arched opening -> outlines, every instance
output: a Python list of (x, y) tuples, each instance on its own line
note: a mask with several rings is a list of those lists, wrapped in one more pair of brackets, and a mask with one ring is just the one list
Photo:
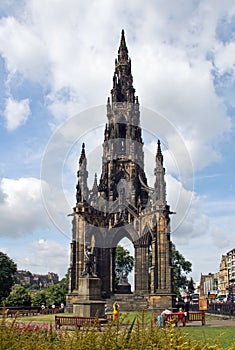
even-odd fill
[(123, 237), (118, 243), (115, 249), (115, 289), (116, 293), (122, 294), (127, 294), (132, 292), (134, 288), (134, 248), (132, 243), (128, 237)]
[[(133, 261), (135, 265), (134, 256), (134, 247), (132, 243), (129, 238), (125, 237), (119, 241), (118, 246), (121, 246), (124, 250), (128, 252), (129, 256), (133, 258)], [(134, 269), (135, 267), (134, 264), (132, 270), (128, 273), (127, 280), (128, 278), (128, 283), (130, 283), (131, 287), (131, 291), (135, 290), (134, 289)]]

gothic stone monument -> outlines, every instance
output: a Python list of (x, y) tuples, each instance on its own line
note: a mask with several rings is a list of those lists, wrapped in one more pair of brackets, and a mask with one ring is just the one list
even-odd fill
[[(115, 295), (115, 271), (114, 266), (115, 250), (120, 240), (126, 237), (133, 243), (135, 264), (134, 271), (134, 291), (131, 297), (144, 296), (148, 301), (151, 308), (160, 309), (172, 306), (173, 298), (172, 256), (170, 234), (170, 209), (166, 199), (165, 170), (163, 164), (163, 157), (159, 139), (157, 144), (156, 163), (154, 171), (155, 179), (154, 189), (149, 187), (144, 169), (144, 159), (142, 133), (140, 125), (140, 111), (138, 98), (135, 94), (131, 69), (131, 62), (125, 40), (124, 31), (122, 31), (118, 57), (115, 61), (115, 67), (111, 97), (107, 102), (107, 121), (104, 134), (102, 165), (102, 170), (99, 182), (95, 173), (93, 188), (89, 190), (87, 183), (88, 174), (87, 169), (87, 160), (85, 152), (85, 145), (83, 144), (79, 161), (78, 180), (76, 190), (76, 205), (73, 210), (71, 253), (71, 258), (69, 272), (69, 291), (67, 297), (67, 309), (78, 313), (82, 303), (107, 299)], [(87, 245), (91, 246), (94, 259), (92, 269), (87, 272), (86, 249)], [(95, 295), (91, 295), (95, 289)]]

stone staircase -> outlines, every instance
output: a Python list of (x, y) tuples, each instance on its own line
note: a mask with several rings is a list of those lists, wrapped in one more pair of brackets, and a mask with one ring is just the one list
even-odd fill
[(148, 305), (148, 303), (147, 299), (143, 296), (136, 296), (132, 294), (114, 294), (111, 298), (106, 300), (109, 310), (112, 310), (112, 306), (114, 302), (117, 302), (120, 306), (120, 310), (123, 311), (128, 311), (128, 312), (132, 311), (136, 311), (140, 312), (147, 309)]

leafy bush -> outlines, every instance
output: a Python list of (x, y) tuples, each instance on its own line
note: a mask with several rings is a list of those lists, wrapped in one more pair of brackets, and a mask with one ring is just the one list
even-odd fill
[(42, 304), (46, 305), (46, 296), (45, 291), (41, 291), (34, 293), (31, 298), (32, 300), (32, 306), (41, 306)]
[[(7, 319), (3, 316), (0, 326), (0, 349), (3, 350), (9, 349), (14, 350), (22, 349), (27, 350), (32, 349), (37, 350), (48, 349), (52, 350), (56, 349), (65, 350), (88, 350), (92, 349), (96, 350), (100, 349), (105, 350), (146, 350), (150, 349), (155, 350), (161, 349), (170, 350), (220, 350), (222, 349), (216, 341), (210, 340), (199, 342), (191, 339), (181, 331), (180, 327), (170, 327), (160, 328), (156, 325), (151, 323), (146, 326), (143, 316), (139, 315), (135, 321), (125, 326), (123, 320), (117, 323), (111, 323), (102, 328), (102, 332), (98, 332), (96, 327), (73, 331), (61, 330), (55, 330), (52, 326), (29, 323), (28, 324), (14, 320)], [(228, 350), (235, 350), (235, 345), (228, 347)]]
[(8, 306), (30, 306), (31, 304), (31, 297), (27, 289), (22, 286), (17, 286), (10, 294), (5, 300), (5, 305)]

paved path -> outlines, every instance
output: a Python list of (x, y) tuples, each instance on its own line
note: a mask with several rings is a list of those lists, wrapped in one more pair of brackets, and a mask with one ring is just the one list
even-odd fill
[[(217, 317), (219, 318), (207, 319), (206, 317), (206, 326), (235, 326), (235, 318), (221, 318)], [(191, 326), (201, 326), (201, 321), (196, 321), (192, 322), (187, 322), (186, 327)]]
[(206, 325), (211, 326), (235, 326), (235, 320), (234, 318), (230, 319), (222, 319), (220, 318), (216, 319), (218, 318), (215, 319), (206, 321)]

